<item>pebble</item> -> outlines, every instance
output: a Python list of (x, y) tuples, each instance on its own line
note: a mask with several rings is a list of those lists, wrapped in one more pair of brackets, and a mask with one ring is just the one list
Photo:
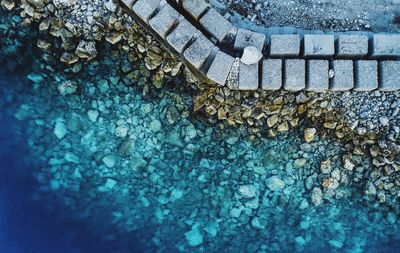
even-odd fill
[(257, 190), (255, 186), (253, 185), (243, 185), (239, 187), (239, 192), (243, 197), (248, 198), (252, 198), (256, 196)]
[(109, 155), (105, 156), (102, 160), (105, 165), (109, 168), (113, 168), (114, 167), (116, 163), (115, 158), (113, 155)]
[(281, 190), (285, 187), (285, 183), (277, 176), (273, 176), (269, 178), (266, 181), (268, 188), (273, 191), (277, 191)]
[(68, 131), (65, 124), (63, 122), (59, 121), (56, 122), (56, 123), (53, 131), (57, 138), (60, 139), (64, 138), (67, 135)]
[(243, 51), (243, 54), (240, 60), (241, 62), (247, 65), (250, 65), (258, 63), (263, 56), (263, 54), (257, 48), (252, 46), (247, 46), (249, 47), (245, 47)]

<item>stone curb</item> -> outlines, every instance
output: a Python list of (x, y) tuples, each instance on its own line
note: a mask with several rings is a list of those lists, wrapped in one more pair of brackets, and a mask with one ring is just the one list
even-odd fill
[[(227, 85), (227, 79), (237, 84), (233, 89), (244, 90), (256, 90), (260, 88), (266, 90), (275, 90), (284, 89), (292, 91), (306, 90), (318, 92), (333, 91), (371, 91), (377, 89), (383, 91), (395, 91), (400, 90), (400, 34), (373, 34), (371, 38), (363, 34), (342, 33), (332, 34), (276, 34), (268, 35), (240, 28), (234, 27), (229, 20), (214, 9), (204, 0), (120, 0), (134, 18), (154, 35), (175, 54), (192, 70), (202, 79), (221, 85)], [(250, 65), (242, 63), (234, 64), (242, 54), (244, 47), (253, 46), (263, 53), (264, 59)], [(233, 76), (237, 80), (231, 80)]]

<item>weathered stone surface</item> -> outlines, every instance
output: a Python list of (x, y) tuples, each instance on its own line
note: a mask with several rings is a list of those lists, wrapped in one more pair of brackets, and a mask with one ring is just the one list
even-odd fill
[(270, 55), (273, 56), (298, 56), (300, 52), (300, 35), (273, 35), (271, 36), (270, 49)]
[(333, 91), (346, 91), (352, 89), (354, 86), (353, 64), (353, 61), (349, 60), (336, 60), (332, 62), (332, 66), (334, 71), (334, 76), (332, 80), (332, 84), (331, 89)]
[(176, 50), (180, 53), (182, 53), (185, 47), (193, 37), (198, 31), (190, 22), (185, 19), (183, 19), (173, 31), (168, 35), (166, 39), (169, 44)]
[(142, 19), (143, 21), (147, 22), (154, 13), (161, 1), (162, 0), (139, 0), (133, 5), (132, 9), (138, 17)]
[(234, 46), (235, 49), (243, 49), (248, 46), (252, 46), (257, 48), (260, 51), (264, 50), (263, 49), (266, 37), (264, 34), (258, 33), (245, 29), (239, 28), (235, 39)]
[(304, 36), (304, 56), (309, 57), (319, 57), (330, 56), (334, 55), (335, 51), (334, 40), (334, 35), (313, 35), (307, 34), (305, 35)]
[(297, 91), (301, 90), (305, 88), (305, 60), (299, 59), (288, 59), (290, 60), (285, 60), (284, 65), (285, 65), (284, 82), (284, 89), (292, 91)]
[(162, 37), (164, 38), (169, 30), (171, 29), (179, 17), (180, 15), (173, 7), (168, 4), (165, 4), (162, 8), (149, 22), (150, 25), (154, 31)]
[(382, 61), (384, 62), (380, 62), (380, 74), (379, 79), (380, 83), (379, 88), (382, 91), (395, 91), (400, 89), (400, 61)]
[(240, 62), (239, 71), (239, 85), (238, 89), (241, 90), (257, 90), (258, 88), (258, 64), (248, 65), (241, 63)]
[(280, 59), (267, 59), (263, 61), (262, 66), (262, 89), (267, 90), (279, 90), (282, 86), (282, 60)]
[(362, 57), (368, 54), (368, 37), (365, 35), (345, 35), (341, 34), (343, 35), (339, 35), (338, 40), (337, 55), (341, 57)]
[(219, 41), (222, 41), (226, 36), (229, 31), (232, 27), (232, 24), (214, 9), (212, 7), (199, 21), (202, 26), (214, 37)]
[(216, 56), (207, 73), (207, 77), (211, 80), (221, 85), (225, 85), (225, 83), (233, 63), (235, 59), (231, 56), (221, 51), (219, 51), (216, 55)]
[(357, 91), (370, 91), (374, 90), (378, 88), (378, 65), (377, 61), (369, 60), (361, 60), (355, 62), (355, 83), (354, 90)]
[(372, 56), (377, 57), (400, 57), (400, 35), (396, 34), (375, 34), (373, 38), (373, 52)]
[(207, 58), (209, 56), (214, 45), (211, 41), (208, 40), (205, 36), (201, 34), (191, 46), (185, 50), (184, 55), (185, 59), (190, 62), (193, 66), (199, 69), (203, 64)]
[(241, 58), (241, 62), (245, 64), (250, 65), (258, 63), (263, 56), (263, 54), (256, 48), (252, 46), (247, 46), (243, 51), (242, 57)]
[(310, 60), (307, 64), (307, 85), (306, 89), (310, 91), (320, 92), (327, 91), (329, 88), (329, 62), (326, 60)]
[(182, 2), (182, 6), (190, 15), (196, 19), (198, 19), (205, 11), (209, 6), (210, 5), (203, 0), (183, 0)]

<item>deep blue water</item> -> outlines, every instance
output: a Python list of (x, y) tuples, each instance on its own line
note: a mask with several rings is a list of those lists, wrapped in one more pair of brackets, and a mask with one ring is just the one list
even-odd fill
[[(37, 168), (41, 166), (31, 154), (27, 142), (30, 137), (24, 134), (25, 122), (16, 120), (14, 116), (9, 114), (19, 105), (18, 97), (9, 95), (13, 93), (0, 92), (0, 213), (0, 253), (68, 253), (135, 252), (143, 252), (133, 238), (125, 250), (116, 242), (105, 241), (92, 233), (96, 229), (83, 219), (77, 219), (67, 215), (66, 210), (58, 209), (49, 210), (47, 202), (51, 202), (48, 195), (36, 196), (32, 194), (37, 191), (38, 185), (32, 174)], [(0, 75), (1, 90), (22, 90), (29, 88), (30, 84), (28, 80), (15, 77), (8, 77), (4, 75)]]

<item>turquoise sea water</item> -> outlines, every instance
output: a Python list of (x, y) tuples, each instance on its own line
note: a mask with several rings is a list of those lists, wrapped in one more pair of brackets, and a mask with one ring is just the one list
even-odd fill
[[(151, 74), (140, 62), (130, 65), (130, 71), (122, 71), (127, 64), (127, 57), (106, 46), (102, 56), (75, 73), (61, 65), (46, 63), (42, 53), (34, 49), (35, 35), (27, 36), (26, 29), (20, 29), (17, 18), (11, 20), (3, 16), (1, 27), (4, 36), (1, 42), (0, 115), (0, 252), (221, 252), (398, 252), (400, 244), (399, 223), (396, 215), (390, 208), (364, 198), (363, 183), (345, 183), (351, 176), (340, 171), (343, 143), (327, 137), (310, 144), (304, 143), (299, 130), (284, 134), (275, 139), (252, 135), (245, 127), (230, 127), (222, 123), (207, 123), (204, 116), (192, 114), (192, 90), (179, 78), (165, 80), (164, 88), (156, 89), (149, 80)], [(317, 206), (312, 202), (311, 193), (318, 184), (319, 163), (327, 157), (331, 158), (332, 170), (339, 170), (340, 185)], [(69, 94), (61, 95), (59, 91), (67, 86), (77, 87)], [(299, 160), (305, 161), (300, 167)]]

